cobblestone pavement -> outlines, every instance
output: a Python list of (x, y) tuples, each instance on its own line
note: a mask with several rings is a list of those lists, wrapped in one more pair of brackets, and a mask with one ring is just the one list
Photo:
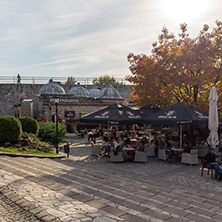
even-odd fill
[(16, 222), (25, 222), (40, 221), (28, 211), (20, 207), (15, 203), (2, 194), (0, 194), (0, 221), (3, 222), (15, 221)]
[(175, 222), (185, 221), (194, 222), (192, 221), (202, 222), (209, 221), (218, 222), (222, 222), (222, 202), (221, 198), (222, 190), (222, 181), (212, 180), (205, 170), (203, 178), (200, 175), (200, 166), (192, 166), (177, 164), (170, 164), (160, 161), (155, 158), (150, 158), (148, 164), (132, 163), (110, 163), (108, 158), (91, 157), (90, 152), (91, 146), (83, 139), (77, 139), (67, 138), (72, 142), (70, 159), (47, 159), (0, 156), (0, 187), (3, 187), (2, 192), (9, 190), (18, 196), (13, 198), (15, 203), (24, 207), (41, 221), (65, 221), (82, 222), (86, 221), (103, 222), (110, 222), (129, 221), (136, 222), (151, 221), (156, 222), (160, 221)]

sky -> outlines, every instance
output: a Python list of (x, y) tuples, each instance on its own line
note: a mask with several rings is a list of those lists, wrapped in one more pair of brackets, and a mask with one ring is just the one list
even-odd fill
[(204, 24), (208, 24), (211, 31), (215, 24), (216, 19), (222, 21), (222, 0), (40, 0), (36, 1), (24, 0), (0, 0), (0, 76), (15, 76), (19, 73), (22, 76), (39, 77), (58, 77), (62, 76), (85, 77), (97, 77), (105, 75), (109, 75), (117, 78), (123, 78), (130, 74), (129, 65), (127, 59), (128, 53), (151, 55), (152, 43), (158, 40), (158, 36), (161, 32), (162, 27), (165, 26), (173, 33), (178, 36), (180, 23), (188, 23), (188, 31), (191, 37), (196, 37)]

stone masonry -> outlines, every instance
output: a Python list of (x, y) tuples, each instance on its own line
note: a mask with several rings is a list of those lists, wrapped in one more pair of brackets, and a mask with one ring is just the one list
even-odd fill
[[(36, 95), (41, 87), (44, 85), (42, 84), (22, 84), (18, 86), (17, 84), (0, 84), (0, 90), (1, 94), (0, 99), (0, 115), (14, 115), (14, 105), (16, 105), (20, 103), (20, 99), (31, 99), (36, 100)], [(132, 85), (120, 85), (122, 86), (117, 86), (117, 89), (122, 97), (128, 101), (129, 101), (129, 93), (131, 89)], [(64, 85), (63, 86), (67, 93), (69, 86), (65, 85)], [(89, 85), (85, 87), (88, 89), (93, 88), (93, 86)]]

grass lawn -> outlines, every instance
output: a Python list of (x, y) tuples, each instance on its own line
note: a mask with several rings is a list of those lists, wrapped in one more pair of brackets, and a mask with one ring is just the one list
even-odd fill
[(9, 148), (6, 148), (0, 147), (0, 152), (14, 153), (25, 154), (37, 155), (42, 156), (57, 156), (57, 154), (52, 151), (46, 152), (44, 152), (36, 150), (31, 149), (28, 151), (18, 151), (18, 149), (12, 148), (13, 149)]

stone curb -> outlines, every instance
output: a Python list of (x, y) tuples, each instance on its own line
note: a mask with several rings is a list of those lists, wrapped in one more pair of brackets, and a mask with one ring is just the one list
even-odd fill
[(0, 195), (2, 195), (9, 200), (14, 204), (18, 206), (23, 210), (32, 215), (37, 219), (42, 222), (62, 222), (62, 221), (45, 211), (43, 208), (35, 206), (32, 202), (24, 199), (17, 194), (6, 187), (1, 187), (0, 190)]
[(65, 155), (51, 156), (43, 156), (28, 154), (11, 153), (4, 152), (0, 152), (0, 155), (4, 155), (14, 157), (33, 157), (42, 158), (57, 159), (65, 158), (66, 157)]

